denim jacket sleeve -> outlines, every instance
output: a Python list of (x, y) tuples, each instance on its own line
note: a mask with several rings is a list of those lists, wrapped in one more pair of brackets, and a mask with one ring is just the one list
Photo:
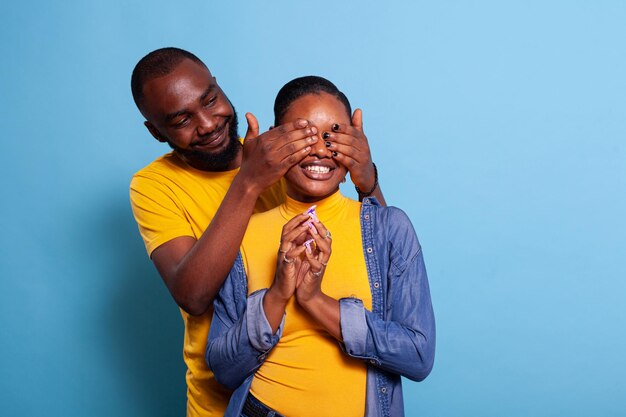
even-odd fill
[(231, 271), (214, 302), (214, 311), (208, 339), (206, 354), (206, 361), (219, 383), (231, 389), (237, 388), (245, 379), (256, 371), (264, 361), (268, 352), (275, 346), (281, 336), (284, 323), (284, 316), (277, 332), (273, 334), (263, 310), (263, 299), (266, 289), (256, 291), (247, 298), (247, 283), (243, 263), (239, 254)]
[[(435, 341), (435, 325), (428, 281), (420, 244), (408, 217), (401, 210), (391, 207), (370, 206), (370, 215), (364, 217), (372, 221), (371, 225), (364, 224), (364, 246), (373, 298), (373, 312), (365, 309), (361, 300), (350, 298), (340, 299), (341, 325), (344, 348), (347, 354), (367, 360), (373, 365), (395, 374), (401, 375), (413, 380), (422, 381), (430, 372), (434, 363)], [(376, 303), (375, 290), (382, 290), (382, 303)], [(371, 233), (366, 233), (369, 226)]]

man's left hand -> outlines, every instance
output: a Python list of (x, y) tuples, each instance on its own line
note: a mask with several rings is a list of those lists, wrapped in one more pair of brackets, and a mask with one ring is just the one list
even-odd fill
[(323, 132), (322, 137), (335, 160), (346, 167), (349, 171), (352, 182), (362, 190), (370, 190), (374, 186), (375, 180), (375, 173), (367, 138), (363, 131), (362, 114), (361, 109), (356, 109), (352, 116), (352, 122), (350, 126), (345, 124), (334, 124), (331, 132)]

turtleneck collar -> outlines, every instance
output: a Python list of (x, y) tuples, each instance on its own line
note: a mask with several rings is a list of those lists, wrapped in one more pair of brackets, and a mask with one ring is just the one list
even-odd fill
[(344, 208), (348, 200), (339, 190), (325, 199), (312, 203), (308, 203), (297, 201), (286, 195), (286, 201), (280, 207), (280, 213), (287, 221), (298, 215), (304, 212), (313, 205), (316, 205), (316, 212), (318, 217), (323, 223), (327, 223), (331, 219), (335, 218)]

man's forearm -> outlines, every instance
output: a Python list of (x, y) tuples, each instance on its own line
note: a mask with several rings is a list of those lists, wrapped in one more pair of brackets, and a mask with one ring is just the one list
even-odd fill
[(200, 315), (207, 310), (231, 269), (238, 252), (240, 245), (260, 192), (253, 187), (248, 185), (244, 179), (237, 175), (210, 224), (198, 241), (194, 243), (185, 255), (175, 267), (170, 279), (165, 278), (170, 291), (181, 308), (193, 315)]

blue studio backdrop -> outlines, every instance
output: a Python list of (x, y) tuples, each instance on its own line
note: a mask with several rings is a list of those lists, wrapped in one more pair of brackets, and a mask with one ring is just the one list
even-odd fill
[[(151, 49), (174, 45), (194, 52), (207, 63), (240, 114), (250, 111), (268, 128), (274, 95), (285, 82), (300, 75), (319, 74), (335, 82), (364, 113), (364, 123), (387, 201), (407, 211), (423, 245), (438, 326), (437, 355), (433, 374), (423, 383), (404, 381), (405, 405), (408, 416), (617, 416), (626, 414), (626, 141), (626, 1), (406, 1), (390, 2), (321, 0), (316, 2), (188, 1), (80, 1), (50, 2), (28, 0), (0, 5), (1, 186), (0, 285), (0, 414), (6, 416), (183, 416), (185, 395), (181, 316), (146, 254), (129, 207), (128, 186), (132, 174), (168, 149), (150, 137), (131, 99), (129, 80), (134, 64)], [(245, 119), (240, 116), (240, 133), (245, 133)]]

